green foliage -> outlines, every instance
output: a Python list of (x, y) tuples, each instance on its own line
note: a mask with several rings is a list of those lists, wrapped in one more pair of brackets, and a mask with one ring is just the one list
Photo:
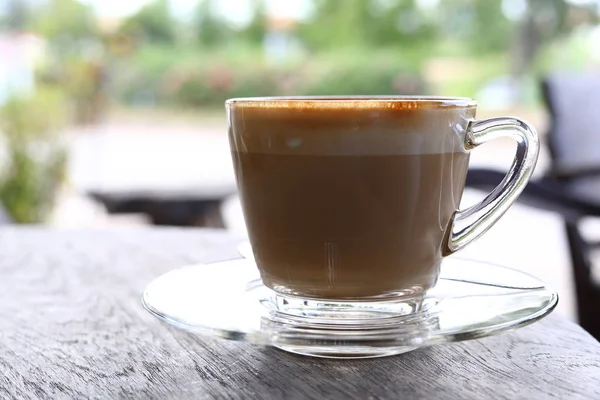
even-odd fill
[(502, 11), (502, 0), (488, 0), (484, 1), (477, 1), (473, 3), (473, 13), (474, 17), (471, 22), (473, 25), (473, 36), (469, 38), (475, 51), (481, 53), (485, 53), (505, 50), (509, 48), (512, 40), (512, 35), (513, 25), (504, 15)]
[(25, 96), (16, 96), (9, 99), (0, 109), (0, 131), (10, 146), (17, 146), (34, 141), (41, 140), (45, 141), (54, 139), (55, 135), (65, 123), (67, 118), (64, 97), (60, 91), (49, 88), (42, 88), (33, 95)]
[(309, 46), (315, 49), (324, 49), (338, 47), (361, 46), (366, 44), (365, 29), (365, 20), (368, 14), (366, 8), (366, 0), (346, 0), (344, 6), (341, 8), (338, 2), (327, 0), (315, 0), (314, 4), (315, 10), (314, 17), (300, 28), (299, 33), (300, 38)]
[[(593, 55), (588, 50), (593, 44), (592, 39), (584, 35), (571, 35), (573, 36), (562, 37), (542, 47), (540, 54), (533, 67), (533, 72), (537, 75), (542, 76), (554, 70), (584, 70), (594, 62)], [(580, 32), (585, 34), (585, 31)]]
[(93, 38), (97, 35), (93, 12), (91, 8), (75, 0), (48, 0), (36, 13), (33, 22), (33, 29), (56, 44), (60, 43), (64, 43), (64, 47), (73, 44), (64, 42)]
[(0, 198), (3, 204), (15, 222), (22, 223), (38, 223), (43, 222), (51, 210), (54, 203), (55, 192), (62, 181), (66, 164), (66, 152), (62, 150), (53, 152), (48, 159), (42, 162), (35, 160), (30, 153), (22, 148), (13, 148), (11, 152), (11, 163), (8, 174), (0, 184)]
[(443, 22), (440, 26), (442, 31), (449, 36), (461, 40), (464, 46), (477, 54), (505, 51), (510, 47), (512, 40), (513, 23), (506, 18), (502, 11), (503, 0), (488, 0), (482, 1), (460, 0), (442, 0), (438, 11)]
[(44, 88), (30, 96), (11, 98), (0, 110), (0, 131), (5, 142), (6, 158), (0, 182), (0, 200), (14, 220), (21, 223), (35, 223), (42, 222), (51, 210), (56, 191), (65, 178), (66, 162), (66, 153), (59, 140), (58, 132), (66, 120), (65, 102), (59, 90)]
[(101, 61), (97, 61), (80, 58), (72, 58), (66, 64), (66, 71), (67, 75), (63, 86), (69, 96), (74, 107), (75, 115), (75, 122), (82, 124), (97, 123), (105, 113), (108, 103), (106, 83), (106, 65)]
[(253, 15), (250, 24), (245, 28), (240, 31), (240, 36), (246, 41), (251, 44), (258, 45), (262, 44), (264, 38), (267, 31), (267, 16), (264, 0), (253, 0)]
[(170, 13), (169, 6), (167, 0), (154, 0), (140, 9), (139, 12), (127, 19), (122, 26), (123, 31), (133, 35), (141, 36), (143, 40), (155, 43), (173, 43), (175, 40), (175, 33), (174, 26), (176, 25)]
[(427, 88), (418, 72), (424, 55), (415, 51), (375, 51), (364, 53), (338, 51), (303, 59), (292, 65), (277, 66), (266, 64), (252, 46), (234, 48), (230, 51), (216, 50), (202, 50), (193, 52), (185, 48), (149, 47), (127, 59), (127, 69), (122, 70), (115, 85), (122, 89), (121, 100), (138, 105), (141, 99), (151, 99), (150, 104), (157, 104), (188, 107), (221, 107), (225, 99), (235, 97), (280, 95), (357, 94), (417, 94), (426, 92)]
[(81, 124), (97, 123), (105, 114), (109, 104), (109, 97), (107, 81), (108, 68), (107, 63), (102, 57), (92, 58), (81, 57), (76, 54), (68, 54), (56, 59), (53, 62), (38, 69), (37, 78), (40, 83), (60, 86), (74, 112), (74, 122)]
[(84, 3), (76, 0), (47, 0), (32, 8), (35, 12), (32, 19), (32, 26), (37, 33), (45, 37), (48, 41), (48, 51), (44, 53), (44, 63), (36, 65), (37, 76), (42, 82), (61, 86), (74, 108), (76, 121), (84, 123), (97, 121), (105, 107), (106, 100), (103, 98), (102, 87), (104, 79), (102, 69), (105, 63), (105, 54), (104, 39), (98, 28), (97, 21), (92, 8)]
[(342, 7), (339, 1), (331, 0), (315, 0), (315, 12), (313, 18), (302, 25), (299, 30), (299, 37), (314, 50), (347, 47), (356, 47), (375, 46), (379, 47), (394, 46), (399, 46), (409, 43), (425, 43), (435, 38), (435, 25), (420, 10), (416, 5), (414, 0), (345, 0)]
[[(522, 17), (510, 19), (503, 12), (504, 0), (439, 0), (438, 6), (431, 8), (417, 0), (313, 0), (314, 12), (306, 21), (268, 21), (265, 0), (252, 0), (253, 17), (247, 26), (237, 26), (215, 11), (219, 0), (199, 0), (193, 20), (189, 24), (178, 21), (170, 14), (168, 0), (153, 0), (125, 22), (105, 48), (101, 36), (90, 42), (97, 34), (90, 9), (77, 0), (46, 0), (37, 10), (34, 26), (50, 40), (50, 46), (55, 56), (54, 69), (73, 100), (81, 120), (95, 120), (86, 116), (92, 110), (101, 110), (107, 102), (94, 61), (115, 72), (109, 79), (119, 99), (129, 104), (188, 106), (219, 106), (228, 97), (286, 94), (347, 94), (422, 93), (428, 90), (419, 72), (430, 58), (482, 60), (499, 56), (494, 74), (512, 73), (516, 77), (530, 73), (541, 46), (582, 24), (580, 10), (585, 7), (566, 0), (525, 0), (528, 9)], [(490, 74), (456, 69), (454, 73), (440, 70), (426, 69), (438, 93), (473, 93)], [(286, 32), (279, 32), (289, 45), (288, 52), (274, 63), (273, 52), (265, 52), (264, 39), (275, 24)], [(87, 65), (64, 55), (80, 56), (83, 49), (89, 55)]]
[[(486, 54), (474, 59), (466, 60), (460, 58), (448, 59), (449, 64), (455, 64), (448, 67), (455, 71), (462, 66), (465, 73), (459, 74), (455, 74), (451, 79), (447, 79), (436, 86), (436, 91), (439, 95), (448, 96), (460, 96), (476, 98), (479, 90), (483, 85), (492, 79), (501, 75), (506, 74), (506, 62), (502, 53)], [(440, 68), (444, 68), (443, 64)]]
[(169, 86), (176, 83), (170, 81), (168, 73), (176, 68), (184, 69), (190, 63), (190, 59), (197, 60), (200, 55), (197, 49), (186, 47), (159, 45), (147, 45), (142, 47), (136, 52), (124, 58), (117, 60), (115, 67), (119, 72), (113, 76), (113, 86), (119, 99), (129, 104), (142, 105), (161, 103), (162, 98), (161, 91), (169, 90)]
[(198, 13), (195, 23), (197, 33), (198, 43), (207, 48), (213, 48), (227, 42), (232, 39), (233, 32), (227, 24), (220, 18), (214, 14), (213, 0), (201, 0), (199, 4), (197, 13)]
[(415, 65), (407, 59), (398, 54), (383, 52), (373, 52), (368, 55), (358, 55), (351, 53), (338, 53), (329, 57), (319, 59), (307, 64), (303, 72), (303, 79), (297, 88), (300, 94), (311, 95), (365, 95), (388, 94), (424, 94), (427, 89), (422, 78), (418, 75)]

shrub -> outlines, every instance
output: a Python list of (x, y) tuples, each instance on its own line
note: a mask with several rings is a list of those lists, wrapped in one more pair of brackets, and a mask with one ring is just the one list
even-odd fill
[(54, 203), (56, 191), (65, 178), (66, 162), (66, 152), (61, 143), (58, 135), (66, 119), (66, 103), (58, 90), (44, 88), (28, 96), (13, 97), (0, 108), (0, 131), (4, 140), (5, 160), (0, 178), (0, 200), (14, 220), (21, 223), (35, 223), (42, 222), (51, 210)]
[[(385, 52), (380, 54), (353, 52), (341, 52), (307, 58), (287, 65), (270, 65), (265, 63), (259, 50), (247, 55), (248, 49), (193, 50), (189, 49), (165, 49), (160, 53), (155, 49), (146, 49), (131, 58), (129, 73), (121, 73), (119, 87), (126, 103), (136, 103), (140, 98), (153, 99), (152, 104), (158, 104), (189, 107), (221, 107), (226, 98), (283, 95), (358, 95), (381, 94), (422, 94), (428, 91), (423, 79), (418, 73), (414, 55)], [(240, 58), (240, 53), (247, 54)]]

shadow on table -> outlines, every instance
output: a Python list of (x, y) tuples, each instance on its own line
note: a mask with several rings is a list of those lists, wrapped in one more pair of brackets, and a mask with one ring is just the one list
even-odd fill
[(558, 346), (537, 339), (534, 330), (524, 328), (519, 336), (510, 333), (483, 339), (423, 348), (404, 354), (382, 358), (358, 360), (327, 360), (294, 355), (270, 347), (258, 351), (256, 381), (249, 384), (255, 388), (268, 386), (277, 395), (287, 398), (330, 398), (416, 398), (430, 399), (447, 398), (492, 398), (497, 399), (561, 397), (578, 390), (577, 382), (586, 371), (578, 370), (581, 366), (571, 366), (566, 369), (556, 368), (557, 364), (571, 364)]
[(390, 398), (431, 399), (514, 399), (571, 398), (575, 395), (590, 399), (589, 393), (597, 393), (591, 383), (597, 381), (599, 354), (596, 341), (575, 324), (551, 316), (545, 320), (517, 331), (480, 339), (423, 348), (399, 355), (381, 358), (357, 360), (334, 360), (300, 356), (269, 347), (256, 346), (241, 342), (209, 339), (194, 335), (176, 335), (193, 360), (193, 367), (186, 365), (188, 389), (195, 393), (230, 393), (238, 395), (243, 394), (250, 398), (354, 398), (367, 399)]
[[(402, 393), (405, 398), (422, 397), (429, 393), (431, 398), (436, 398), (435, 393), (428, 392), (436, 388), (423, 387), (421, 383), (425, 366), (435, 369), (438, 362), (431, 349), (421, 349), (400, 355), (383, 358), (358, 360), (313, 358), (289, 353), (273, 348), (265, 348), (260, 351), (262, 356), (257, 368), (258, 372), (256, 379), (260, 381), (255, 383), (279, 389), (281, 395), (290, 398), (300, 397), (325, 398), (334, 394), (340, 398), (386, 398)], [(412, 365), (420, 365), (414, 369)], [(430, 372), (426, 376), (433, 376)]]

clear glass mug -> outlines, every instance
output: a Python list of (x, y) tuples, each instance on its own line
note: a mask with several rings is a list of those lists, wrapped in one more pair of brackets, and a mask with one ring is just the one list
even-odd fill
[[(485, 233), (514, 202), (530, 179), (538, 157), (539, 143), (535, 128), (520, 119), (505, 117), (476, 121), (476, 101), (463, 98), (381, 96), (357, 97), (283, 97), (231, 99), (226, 102), (230, 143), (240, 197), (253, 254), (264, 284), (277, 293), (278, 303), (289, 312), (305, 314), (310, 307), (320, 311), (323, 304), (337, 305), (337, 310), (348, 310), (350, 305), (376, 309), (396, 307), (401, 311), (417, 307), (424, 294), (436, 284), (443, 258), (461, 249)], [(481, 202), (463, 210), (458, 208), (465, 184), (470, 150), (498, 137), (510, 137), (518, 143), (515, 158), (504, 180)]]

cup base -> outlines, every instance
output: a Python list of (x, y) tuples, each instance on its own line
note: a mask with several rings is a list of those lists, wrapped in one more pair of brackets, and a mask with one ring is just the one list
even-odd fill
[[(401, 317), (415, 316), (431, 307), (431, 301), (425, 301), (424, 296), (382, 301), (336, 301), (325, 299), (306, 299), (298, 297), (283, 295), (273, 292), (260, 300), (261, 304), (271, 311), (287, 317), (288, 323), (294, 322), (304, 327), (312, 325), (318, 329), (322, 324), (347, 326), (352, 325), (355, 330), (369, 329), (369, 325), (374, 324), (378, 326), (386, 319), (392, 318), (396, 321)], [(414, 350), (416, 346), (401, 346), (393, 348), (388, 347), (380, 349), (369, 346), (360, 347), (353, 344), (346, 346), (339, 343), (332, 346), (274, 346), (282, 350), (301, 355), (325, 358), (374, 358), (399, 354)]]
[(437, 319), (426, 313), (440, 301), (434, 297), (419, 296), (409, 297), (397, 297), (393, 300), (363, 301), (338, 301), (327, 299), (311, 299), (285, 295), (268, 289), (259, 282), (255, 282), (259, 302), (269, 313), (269, 318), (261, 321), (261, 329), (288, 335), (290, 329), (305, 332), (314, 332), (316, 340), (309, 344), (287, 345), (274, 345), (279, 349), (296, 354), (324, 358), (373, 358), (400, 354), (413, 350), (419, 346), (412, 345), (392, 346), (377, 346), (381, 338), (385, 336), (388, 327), (394, 336), (399, 330), (404, 330), (405, 337), (414, 336), (419, 343), (419, 337), (426, 336), (428, 331), (437, 327)]
[(392, 300), (378, 301), (341, 301), (326, 299), (315, 299), (284, 295), (273, 291), (270, 296), (261, 299), (261, 304), (272, 311), (281, 313), (291, 317), (319, 319), (324, 321), (329, 320), (336, 323), (344, 323), (344, 321), (367, 321), (393, 317), (407, 316), (426, 310), (429, 305), (424, 299), (424, 295), (411, 297), (399, 297)]

